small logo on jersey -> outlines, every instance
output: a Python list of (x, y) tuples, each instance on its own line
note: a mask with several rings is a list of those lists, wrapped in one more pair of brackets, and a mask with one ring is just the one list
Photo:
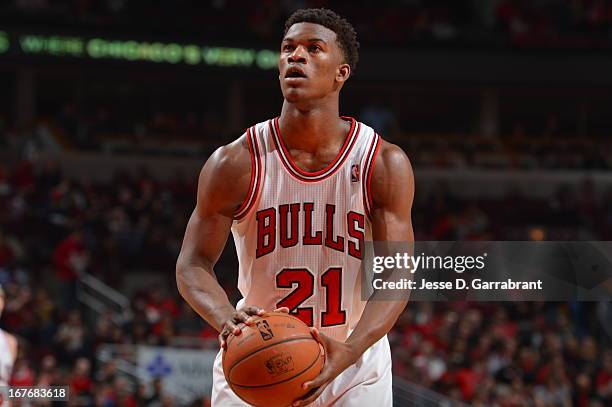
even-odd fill
[(351, 182), (359, 182), (360, 180), (360, 172), (359, 165), (357, 164), (353, 164), (351, 167)]
[(291, 354), (289, 354), (284, 352), (273, 356), (264, 362), (264, 364), (268, 373), (273, 376), (277, 376), (294, 370), (294, 363)]
[(269, 324), (267, 320), (263, 320), (258, 322), (256, 324), (261, 335), (263, 340), (266, 341), (272, 339), (274, 335)]

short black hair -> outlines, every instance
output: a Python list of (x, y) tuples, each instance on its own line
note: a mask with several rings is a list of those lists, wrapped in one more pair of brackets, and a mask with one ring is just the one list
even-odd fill
[(348, 21), (329, 9), (321, 8), (311, 8), (307, 9), (300, 9), (296, 11), (285, 21), (284, 36), (293, 24), (305, 22), (321, 25), (335, 32), (337, 36), (337, 40), (343, 52), (345, 58), (345, 62), (351, 67), (351, 74), (355, 71), (359, 56), (358, 52), (359, 46), (355, 29)]

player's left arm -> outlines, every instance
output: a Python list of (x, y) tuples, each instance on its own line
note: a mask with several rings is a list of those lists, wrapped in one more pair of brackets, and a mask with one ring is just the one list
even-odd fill
[[(414, 195), (414, 175), (409, 159), (400, 148), (383, 140), (373, 168), (371, 183), (371, 192), (373, 203), (372, 212), (371, 210), (373, 241), (406, 242), (414, 242), (414, 236), (411, 217), (411, 212)], [(293, 404), (297, 405), (305, 405), (315, 400), (329, 383), (344, 370), (356, 362), (368, 348), (389, 332), (406, 306), (408, 298), (389, 301), (368, 300), (360, 320), (346, 342), (336, 341), (312, 328), (313, 335), (324, 346), (326, 353), (326, 362), (319, 376), (309, 382), (303, 383), (306, 388), (312, 389), (307, 397)]]

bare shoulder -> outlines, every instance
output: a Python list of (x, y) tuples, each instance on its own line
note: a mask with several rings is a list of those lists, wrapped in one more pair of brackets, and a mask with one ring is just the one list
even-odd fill
[(9, 349), (13, 357), (13, 359), (16, 359), (17, 355), (18, 345), (18, 341), (16, 337), (14, 335), (10, 334), (5, 331), (3, 331), (3, 333), (5, 337), (9, 347)]
[(200, 172), (198, 184), (198, 209), (210, 208), (228, 215), (232, 216), (235, 209), (239, 207), (248, 192), (251, 178), (251, 172), (252, 158), (245, 134), (231, 143), (218, 148), (208, 159)]
[(408, 157), (404, 151), (396, 145), (381, 139), (381, 146), (375, 160), (372, 172), (372, 190), (375, 198), (375, 202), (381, 200), (394, 192), (400, 191), (413, 194), (414, 188), (414, 176), (412, 166)]
[(205, 171), (212, 172), (218, 175), (227, 175), (229, 176), (241, 174), (245, 171), (251, 172), (251, 156), (246, 137), (243, 133), (241, 137), (229, 144), (220, 147), (208, 158), (200, 174), (208, 175)]

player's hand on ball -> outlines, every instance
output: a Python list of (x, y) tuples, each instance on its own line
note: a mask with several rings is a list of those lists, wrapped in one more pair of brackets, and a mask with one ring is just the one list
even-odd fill
[(235, 311), (225, 323), (218, 338), (221, 348), (226, 349), (226, 342), (229, 335), (241, 335), (241, 330), (238, 324), (243, 323), (250, 326), (253, 322), (252, 316), (261, 316), (266, 312), (262, 309), (255, 306), (247, 306)]
[(356, 354), (355, 350), (349, 344), (332, 339), (321, 333), (315, 328), (311, 328), (311, 332), (314, 338), (323, 346), (325, 353), (325, 363), (319, 375), (312, 380), (304, 383), (303, 387), (309, 391), (303, 398), (295, 401), (292, 406), (303, 406), (311, 403), (318, 398), (330, 382), (346, 369), (357, 361), (360, 355)]
[[(218, 338), (219, 338), (220, 347), (226, 350), (226, 342), (227, 338), (230, 334), (239, 335), (241, 334), (241, 330), (238, 324), (243, 323), (250, 326), (253, 322), (251, 316), (260, 316), (264, 315), (265, 311), (259, 307), (253, 306), (248, 306), (235, 311), (230, 318), (225, 324)], [(275, 312), (289, 313), (289, 308), (286, 307), (276, 308)]]

